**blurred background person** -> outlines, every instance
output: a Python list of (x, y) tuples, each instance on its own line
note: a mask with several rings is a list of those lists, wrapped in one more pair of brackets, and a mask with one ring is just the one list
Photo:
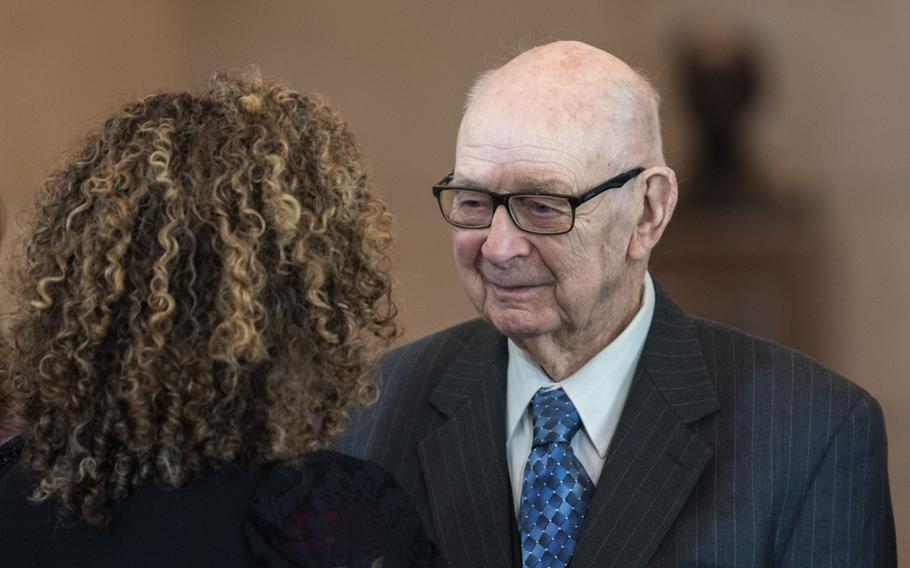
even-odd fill
[(346, 425), (345, 405), (370, 401), (376, 395), (369, 371), (375, 354), (396, 334), (386, 252), (389, 242), (389, 215), (370, 187), (361, 155), (345, 122), (321, 99), (304, 96), (252, 74), (244, 80), (216, 76), (207, 92), (153, 95), (126, 106), (87, 138), (80, 151), (44, 182), (32, 211), (25, 254), (17, 273), (15, 308), (0, 393), (21, 436), (4, 445), (0, 485), (0, 545), (3, 566), (286, 566), (367, 566), (381, 558), (385, 567), (430, 565), (433, 551), (407, 498), (395, 482), (376, 466), (321, 449)]

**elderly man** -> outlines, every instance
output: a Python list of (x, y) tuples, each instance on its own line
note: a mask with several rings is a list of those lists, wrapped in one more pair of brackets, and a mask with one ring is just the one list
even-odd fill
[(806, 357), (781, 346), (684, 314), (647, 274), (648, 257), (670, 221), (677, 199), (677, 178), (663, 161), (656, 98), (651, 86), (620, 60), (583, 43), (557, 42), (528, 51), (481, 79), (471, 92), (457, 140), (454, 171), (433, 188), (445, 220), (452, 225), (454, 257), (463, 285), (481, 317), (390, 352), (383, 364), (383, 394), (378, 404), (356, 416), (340, 447), (383, 464), (408, 489), (451, 566), (603, 567), (662, 566), (862, 566), (895, 565), (895, 543), (887, 473), (885, 434), (880, 406), (868, 393)]

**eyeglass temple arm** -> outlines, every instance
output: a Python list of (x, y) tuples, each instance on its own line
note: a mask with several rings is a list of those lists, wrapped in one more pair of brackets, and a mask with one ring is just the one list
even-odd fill
[(643, 172), (646, 168), (638, 167), (623, 173), (622, 173), (598, 186), (597, 186), (578, 196), (575, 200), (578, 205), (593, 198), (607, 190), (623, 186), (630, 180)]

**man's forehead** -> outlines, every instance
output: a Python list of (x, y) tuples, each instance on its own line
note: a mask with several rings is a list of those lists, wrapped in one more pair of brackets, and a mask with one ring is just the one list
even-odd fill
[(575, 189), (604, 174), (606, 149), (612, 145), (599, 134), (592, 134), (596, 126), (572, 120), (554, 120), (537, 115), (512, 112), (493, 113), (466, 118), (462, 125), (456, 147), (456, 181), (476, 182), (491, 188), (543, 187), (560, 191)]
[(456, 178), (474, 181), (488, 185), (495, 184), (525, 185), (529, 183), (570, 184), (576, 180), (579, 172), (584, 170), (587, 165), (574, 149), (568, 148), (551, 139), (542, 137), (514, 138), (506, 141), (467, 137), (459, 145), (456, 152)]
[[(531, 85), (510, 84), (499, 87), (493, 86), (473, 103), (465, 114), (462, 126), (469, 126), (475, 134), (485, 134), (485, 127), (495, 127), (498, 135), (506, 135), (513, 130), (520, 136), (530, 135), (560, 141), (564, 144), (590, 135), (590, 125), (606, 118), (602, 99), (592, 92), (586, 97), (583, 90), (549, 88), (538, 81)], [(503, 132), (503, 127), (509, 127)]]
[(576, 93), (561, 98), (541, 96), (537, 93), (525, 93), (520, 96), (497, 96), (495, 92), (477, 100), (465, 115), (460, 128), (456, 148), (456, 156), (459, 160), (466, 154), (473, 152), (477, 158), (477, 149), (482, 149), (484, 155), (496, 160), (545, 160), (561, 163), (579, 175), (602, 162), (605, 154), (625, 145), (619, 138), (625, 136), (625, 127), (614, 121), (595, 97), (583, 99)]

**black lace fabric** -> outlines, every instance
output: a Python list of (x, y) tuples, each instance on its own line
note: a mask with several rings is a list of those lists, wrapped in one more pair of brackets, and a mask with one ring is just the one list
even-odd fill
[(14, 437), (9, 440), (0, 443), (0, 475), (5, 472), (7, 466), (11, 467), (18, 459), (23, 447), (23, 439), (20, 437)]
[(408, 496), (392, 477), (376, 465), (330, 451), (320, 451), (307, 456), (299, 466), (277, 466), (263, 485), (257, 489), (250, 503), (245, 530), (256, 567), (272, 568), (292, 566), (366, 568), (433, 567), (441, 565), (438, 550), (428, 538)]

